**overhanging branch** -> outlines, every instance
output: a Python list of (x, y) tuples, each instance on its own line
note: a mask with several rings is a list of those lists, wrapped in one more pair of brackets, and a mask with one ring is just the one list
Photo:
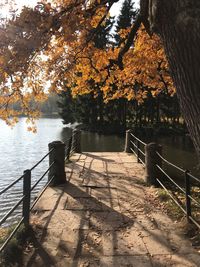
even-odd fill
[(133, 41), (140, 26), (142, 22), (142, 18), (140, 14), (139, 14), (136, 19), (135, 23), (134, 23), (128, 36), (128, 38), (125, 44), (121, 49), (118, 55), (118, 65), (120, 69), (123, 69), (123, 56), (124, 56), (126, 52), (128, 52), (129, 49), (133, 43)]

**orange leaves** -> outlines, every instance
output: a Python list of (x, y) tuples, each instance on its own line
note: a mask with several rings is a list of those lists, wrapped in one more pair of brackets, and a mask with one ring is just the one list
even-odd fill
[(149, 37), (145, 30), (141, 28), (138, 33), (138, 35), (134, 45), (134, 48), (129, 50), (125, 57), (124, 61), (125, 63), (125, 68), (124, 70), (130, 81), (131, 80), (135, 79), (136, 82), (144, 87), (150, 88), (154, 88), (153, 95), (155, 96), (160, 93), (162, 89), (167, 89), (170, 93), (175, 91), (171, 78), (169, 74), (168, 63), (164, 51), (162, 44), (158, 36), (154, 35), (151, 37)]
[[(124, 69), (121, 71), (117, 65), (112, 63), (117, 61), (119, 52), (125, 42), (121, 43), (121, 47), (112, 46), (110, 42), (102, 49), (96, 48), (93, 34), (95, 29), (106, 15), (108, 6), (100, 4), (101, 1), (97, 1), (53, 0), (50, 5), (47, 1), (42, 1), (41, 10), (32, 10), (24, 9), (20, 18), (10, 24), (2, 39), (0, 54), (0, 78), (1, 82), (0, 105), (0, 117), (4, 119), (17, 116), (11, 106), (16, 102), (19, 106), (19, 114), (25, 114), (32, 117), (38, 117), (39, 115), (34, 108), (30, 109), (33, 99), (37, 102), (41, 102), (45, 100), (49, 91), (59, 92), (67, 86), (71, 88), (74, 97), (80, 94), (86, 94), (92, 92), (95, 96), (100, 92), (104, 97), (105, 102), (121, 97), (130, 100), (135, 99), (141, 104), (147, 96), (147, 92), (151, 92), (156, 97), (163, 90), (167, 90), (172, 96), (175, 91), (168, 69), (168, 65), (162, 45), (158, 36), (154, 35), (150, 38), (143, 28), (139, 29), (136, 39), (130, 49), (124, 56), (123, 61)], [(119, 34), (124, 42), (130, 31), (130, 27), (126, 29), (120, 30)]]
[(125, 39), (128, 35), (130, 31), (130, 28), (125, 28), (127, 29), (120, 29), (120, 31), (118, 33), (120, 37), (120, 38)]
[[(173, 94), (175, 90), (170, 76), (169, 74), (168, 65), (161, 42), (158, 36), (154, 35), (151, 39), (142, 27), (138, 33), (137, 38), (134, 44), (125, 55), (123, 61), (124, 65), (124, 69), (120, 70), (116, 64), (109, 68), (110, 60), (117, 60), (120, 48), (107, 47), (103, 50), (97, 48), (91, 43), (81, 51), (79, 53), (70, 71), (65, 73), (65, 79), (68, 81), (67, 86), (71, 87), (74, 96), (81, 94), (86, 94), (92, 92), (96, 94), (100, 89), (103, 93), (105, 103), (112, 99), (117, 99), (121, 97), (130, 100), (134, 99), (141, 103), (147, 98), (147, 92), (151, 91), (153, 96), (157, 96), (163, 89), (168, 89), (169, 93)], [(130, 29), (121, 30), (121, 36), (126, 36)]]
[(106, 9), (108, 9), (104, 6), (99, 7), (96, 11), (95, 14), (92, 18), (90, 22), (91, 26), (94, 28), (96, 28), (100, 22), (103, 17), (104, 17), (106, 13)]

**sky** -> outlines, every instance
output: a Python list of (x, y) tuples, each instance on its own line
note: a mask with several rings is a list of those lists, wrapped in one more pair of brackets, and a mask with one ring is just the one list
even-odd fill
[[(17, 8), (20, 9), (21, 9), (21, 7), (25, 5), (28, 6), (35, 6), (39, 0), (15, 0), (15, 1), (17, 4)], [(123, 1), (124, 0), (119, 0), (119, 2), (115, 3), (112, 7), (110, 12), (112, 17), (113, 16), (118, 15), (119, 11), (120, 11), (121, 5)], [(0, 0), (1, 9), (0, 13), (4, 15), (7, 13), (7, 15), (9, 10), (7, 5), (4, 5), (4, 3), (8, 3), (12, 1), (13, 0)], [(135, 7), (139, 8), (139, 0), (133, 0), (135, 3)]]
[[(118, 15), (121, 8), (121, 6), (123, 2), (123, 0), (119, 0), (119, 2), (113, 4), (113, 5), (110, 11), (112, 17), (113, 16)], [(134, 0), (136, 1), (133, 0), (134, 3), (135, 1), (135, 7), (138, 8), (139, 8), (139, 0)]]

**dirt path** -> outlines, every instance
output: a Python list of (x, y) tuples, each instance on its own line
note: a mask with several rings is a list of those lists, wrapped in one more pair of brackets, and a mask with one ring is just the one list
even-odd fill
[(95, 266), (108, 267), (125, 267), (180, 266), (200, 266), (200, 256), (192, 247), (190, 243), (176, 233), (175, 229), (177, 226), (164, 214), (158, 209), (151, 206), (148, 200), (148, 191), (142, 180), (144, 173), (142, 165), (137, 163), (133, 156), (123, 153), (84, 153), (73, 156), (72, 163), (67, 165), (66, 170), (68, 181), (66, 185), (54, 188), (49, 188), (45, 193), (35, 208), (35, 214), (31, 217), (36, 229), (33, 233), (30, 251), (25, 252), (26, 267), (34, 267), (50, 266), (61, 267)]

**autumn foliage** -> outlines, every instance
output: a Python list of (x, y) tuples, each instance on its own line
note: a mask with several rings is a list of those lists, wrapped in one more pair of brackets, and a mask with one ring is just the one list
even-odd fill
[[(59, 92), (68, 87), (72, 89), (73, 97), (93, 92), (95, 98), (101, 91), (105, 102), (118, 98), (135, 99), (141, 104), (147, 96), (148, 91), (155, 97), (163, 90), (167, 90), (172, 96), (175, 92), (170, 75), (167, 62), (161, 42), (158, 36), (154, 35), (150, 37), (142, 26), (128, 51), (123, 58), (123, 68), (117, 64), (118, 55), (126, 42), (121, 43), (120, 48), (110, 44), (101, 50), (95, 46), (93, 39), (99, 27), (109, 15), (111, 4), (101, 1), (79, 2), (71, 0), (66, 1), (52, 1), (52, 4), (41, 3), (35, 9), (24, 8), (21, 14), (0, 27), (0, 117), (10, 123), (17, 121), (16, 117), (22, 114), (27, 115), (29, 120), (39, 116), (36, 102), (45, 101), (50, 91)], [(129, 36), (130, 28), (121, 30), (120, 34), (124, 40)], [(14, 103), (19, 103), (21, 108), (17, 111), (13, 109)], [(33, 99), (35, 103), (31, 106)]]

